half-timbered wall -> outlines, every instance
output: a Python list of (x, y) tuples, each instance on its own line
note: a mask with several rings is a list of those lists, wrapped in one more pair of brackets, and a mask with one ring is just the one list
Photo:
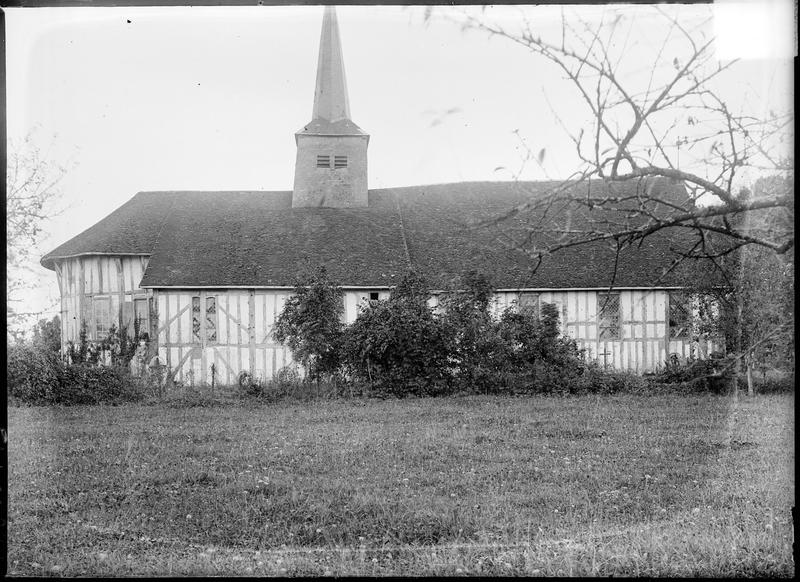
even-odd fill
[[(157, 307), (159, 357), (175, 374), (175, 379), (185, 383), (209, 384), (212, 377), (212, 364), (217, 384), (235, 384), (241, 372), (247, 372), (256, 378), (269, 379), (284, 367), (290, 366), (301, 372), (294, 363), (288, 348), (276, 342), (272, 336), (275, 322), (292, 291), (259, 289), (225, 290), (208, 289), (204, 290), (155, 290), (155, 303)], [(355, 320), (359, 310), (370, 298), (370, 290), (349, 290), (344, 293), (344, 322), (349, 323)], [(374, 290), (380, 300), (388, 298), (389, 290)], [(214, 313), (209, 312), (210, 300), (214, 302)], [(214, 337), (209, 333), (212, 328), (216, 331)]]
[[(275, 322), (292, 290), (248, 289), (165, 290), (145, 290), (138, 287), (147, 264), (147, 256), (85, 256), (58, 261), (56, 266), (62, 301), (62, 343), (78, 340), (82, 320), (86, 321), (90, 340), (102, 339), (103, 318), (108, 317), (110, 323), (131, 327), (134, 316), (146, 321), (146, 329), (156, 341), (159, 357), (174, 373), (175, 379), (198, 384), (209, 383), (214, 372), (217, 383), (234, 384), (243, 370), (258, 378), (270, 378), (287, 365), (297, 369), (287, 348), (271, 338)], [(510, 306), (522, 303), (539, 307), (544, 303), (554, 303), (559, 311), (563, 333), (573, 337), (585, 352), (587, 359), (609, 367), (640, 372), (652, 371), (675, 354), (682, 359), (692, 356), (703, 357), (721, 347), (720, 342), (699, 340), (683, 327), (682, 317), (697, 317), (697, 306), (688, 303), (678, 306), (679, 293), (666, 290), (622, 290), (609, 293), (594, 290), (502, 291), (495, 293), (492, 308), (496, 316)], [(371, 298), (387, 299), (388, 289), (356, 290), (345, 290), (343, 320), (350, 324)], [(434, 295), (429, 304), (434, 307), (439, 303)]]
[(149, 331), (149, 308), (148, 299), (151, 293), (138, 287), (149, 259), (145, 256), (82, 256), (57, 261), (55, 267), (61, 295), (62, 349), (69, 341), (78, 342), (82, 322), (86, 321), (88, 338), (92, 340), (101, 340), (112, 324), (117, 327), (126, 326), (132, 333), (134, 316), (145, 326), (141, 331)]
[[(596, 362), (604, 366), (637, 372), (651, 371), (663, 364), (674, 354), (683, 359), (690, 357), (707, 357), (710, 352), (721, 348), (720, 342), (704, 339), (696, 342), (691, 333), (670, 337), (669, 304), (671, 292), (667, 290), (616, 290), (609, 293), (588, 290), (546, 291), (526, 293), (530, 295), (538, 295), (538, 304), (553, 303), (558, 307), (563, 333), (575, 339), (580, 348), (584, 349), (587, 360)], [(496, 315), (520, 300), (520, 292), (499, 292), (494, 297), (493, 310)], [(617, 333), (609, 333), (610, 312), (617, 315)], [(693, 316), (697, 317), (697, 306), (691, 306)]]

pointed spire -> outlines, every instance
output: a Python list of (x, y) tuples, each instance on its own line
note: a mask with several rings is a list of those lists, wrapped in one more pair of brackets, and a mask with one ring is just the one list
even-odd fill
[(350, 118), (347, 88), (346, 83), (343, 57), (337, 20), (334, 6), (328, 5), (325, 9), (323, 19), (319, 52), (315, 94), (312, 120), (322, 119), (332, 122)]

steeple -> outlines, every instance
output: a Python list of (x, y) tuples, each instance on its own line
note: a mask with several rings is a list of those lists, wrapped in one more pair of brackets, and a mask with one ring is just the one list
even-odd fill
[(367, 207), (367, 148), (369, 136), (350, 119), (349, 105), (342, 50), (336, 14), (334, 6), (325, 6), (320, 41), (312, 118), (311, 122), (295, 133), (297, 152), (292, 207)]
[(312, 120), (321, 119), (333, 122), (350, 117), (344, 64), (335, 9), (333, 6), (326, 6), (324, 12), (319, 51), (315, 93)]

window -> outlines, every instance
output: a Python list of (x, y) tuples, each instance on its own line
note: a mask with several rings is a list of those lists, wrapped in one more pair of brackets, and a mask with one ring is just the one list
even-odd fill
[(539, 294), (530, 292), (520, 292), (517, 303), (519, 309), (524, 309), (527, 311), (531, 311), (538, 316), (539, 312)]
[(330, 155), (317, 155), (317, 162), (316, 164), (318, 168), (329, 168), (330, 166)]
[(691, 296), (683, 292), (669, 292), (669, 335), (670, 339), (690, 339), (692, 328), (692, 303)]
[[(209, 342), (217, 342), (217, 321), (216, 298), (212, 296), (205, 298), (205, 340)], [(192, 324), (193, 342), (201, 343), (202, 325), (203, 314), (201, 312), (201, 296), (194, 296), (192, 299)]]
[(604, 340), (615, 340), (620, 339), (620, 298), (619, 293), (598, 293), (598, 315), (599, 339)]
[(210, 342), (217, 342), (216, 324), (217, 322), (216, 298), (212, 296), (206, 298), (206, 340)]
[(139, 334), (149, 332), (148, 328), (149, 326), (149, 304), (147, 298), (142, 298), (138, 299), (134, 299), (134, 328), (138, 326)]
[(100, 340), (107, 338), (111, 324), (111, 310), (110, 299), (107, 297), (94, 297), (92, 302), (93, 306), (93, 311), (95, 326), (95, 339)]
[(377, 306), (379, 299), (379, 293), (377, 292), (370, 292), (369, 295), (369, 303), (370, 307), (373, 307)]
[(346, 168), (348, 165), (348, 161), (347, 156), (340, 155), (336, 155), (334, 158), (334, 169)]

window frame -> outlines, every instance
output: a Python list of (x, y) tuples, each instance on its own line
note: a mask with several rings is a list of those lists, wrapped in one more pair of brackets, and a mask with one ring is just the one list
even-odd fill
[[(622, 332), (621, 317), (622, 313), (621, 304), (621, 296), (619, 292), (598, 292), (597, 297), (597, 332), (599, 341), (618, 341), (622, 339)], [(616, 300), (616, 313), (605, 313), (609, 303), (612, 298)]]
[[(518, 310), (533, 307), (533, 311), (538, 318), (541, 312), (541, 293), (532, 291), (518, 291), (516, 302)], [(532, 298), (532, 303), (528, 300)]]
[[(135, 330), (135, 322), (138, 321), (139, 329), (140, 334), (147, 332), (149, 335), (149, 323), (150, 301), (149, 297), (135, 297), (134, 295), (132, 302), (132, 324)], [(144, 304), (144, 314), (142, 318), (137, 315), (137, 305), (141, 305)]]
[[(668, 305), (667, 316), (668, 338), (670, 341), (675, 340), (691, 340), (693, 336), (694, 320), (694, 305), (695, 299), (693, 295), (682, 290), (668, 291)], [(686, 324), (682, 327), (673, 321), (677, 319), (673, 315), (679, 306), (685, 317), (682, 321)]]
[[(191, 343), (203, 346), (209, 344), (218, 344), (218, 297), (213, 294), (208, 294), (201, 292), (200, 294), (191, 296), (192, 338)], [(213, 311), (209, 311), (209, 304), (213, 304)]]
[[(218, 343), (218, 303), (216, 295), (206, 295), (205, 298), (205, 342), (214, 344)], [(209, 303), (212, 302), (213, 311), (209, 312)], [(212, 329), (209, 329), (209, 323), (211, 323)], [(210, 317), (210, 312), (213, 316), (213, 318)], [(213, 333), (213, 337), (209, 336)]]
[[(91, 296), (91, 303), (92, 325), (92, 337), (96, 340), (100, 341), (108, 339), (112, 323), (112, 302), (110, 296)], [(101, 313), (98, 311), (98, 307), (104, 304), (106, 307), (106, 313), (107, 319), (105, 329), (101, 330), (99, 326)]]

